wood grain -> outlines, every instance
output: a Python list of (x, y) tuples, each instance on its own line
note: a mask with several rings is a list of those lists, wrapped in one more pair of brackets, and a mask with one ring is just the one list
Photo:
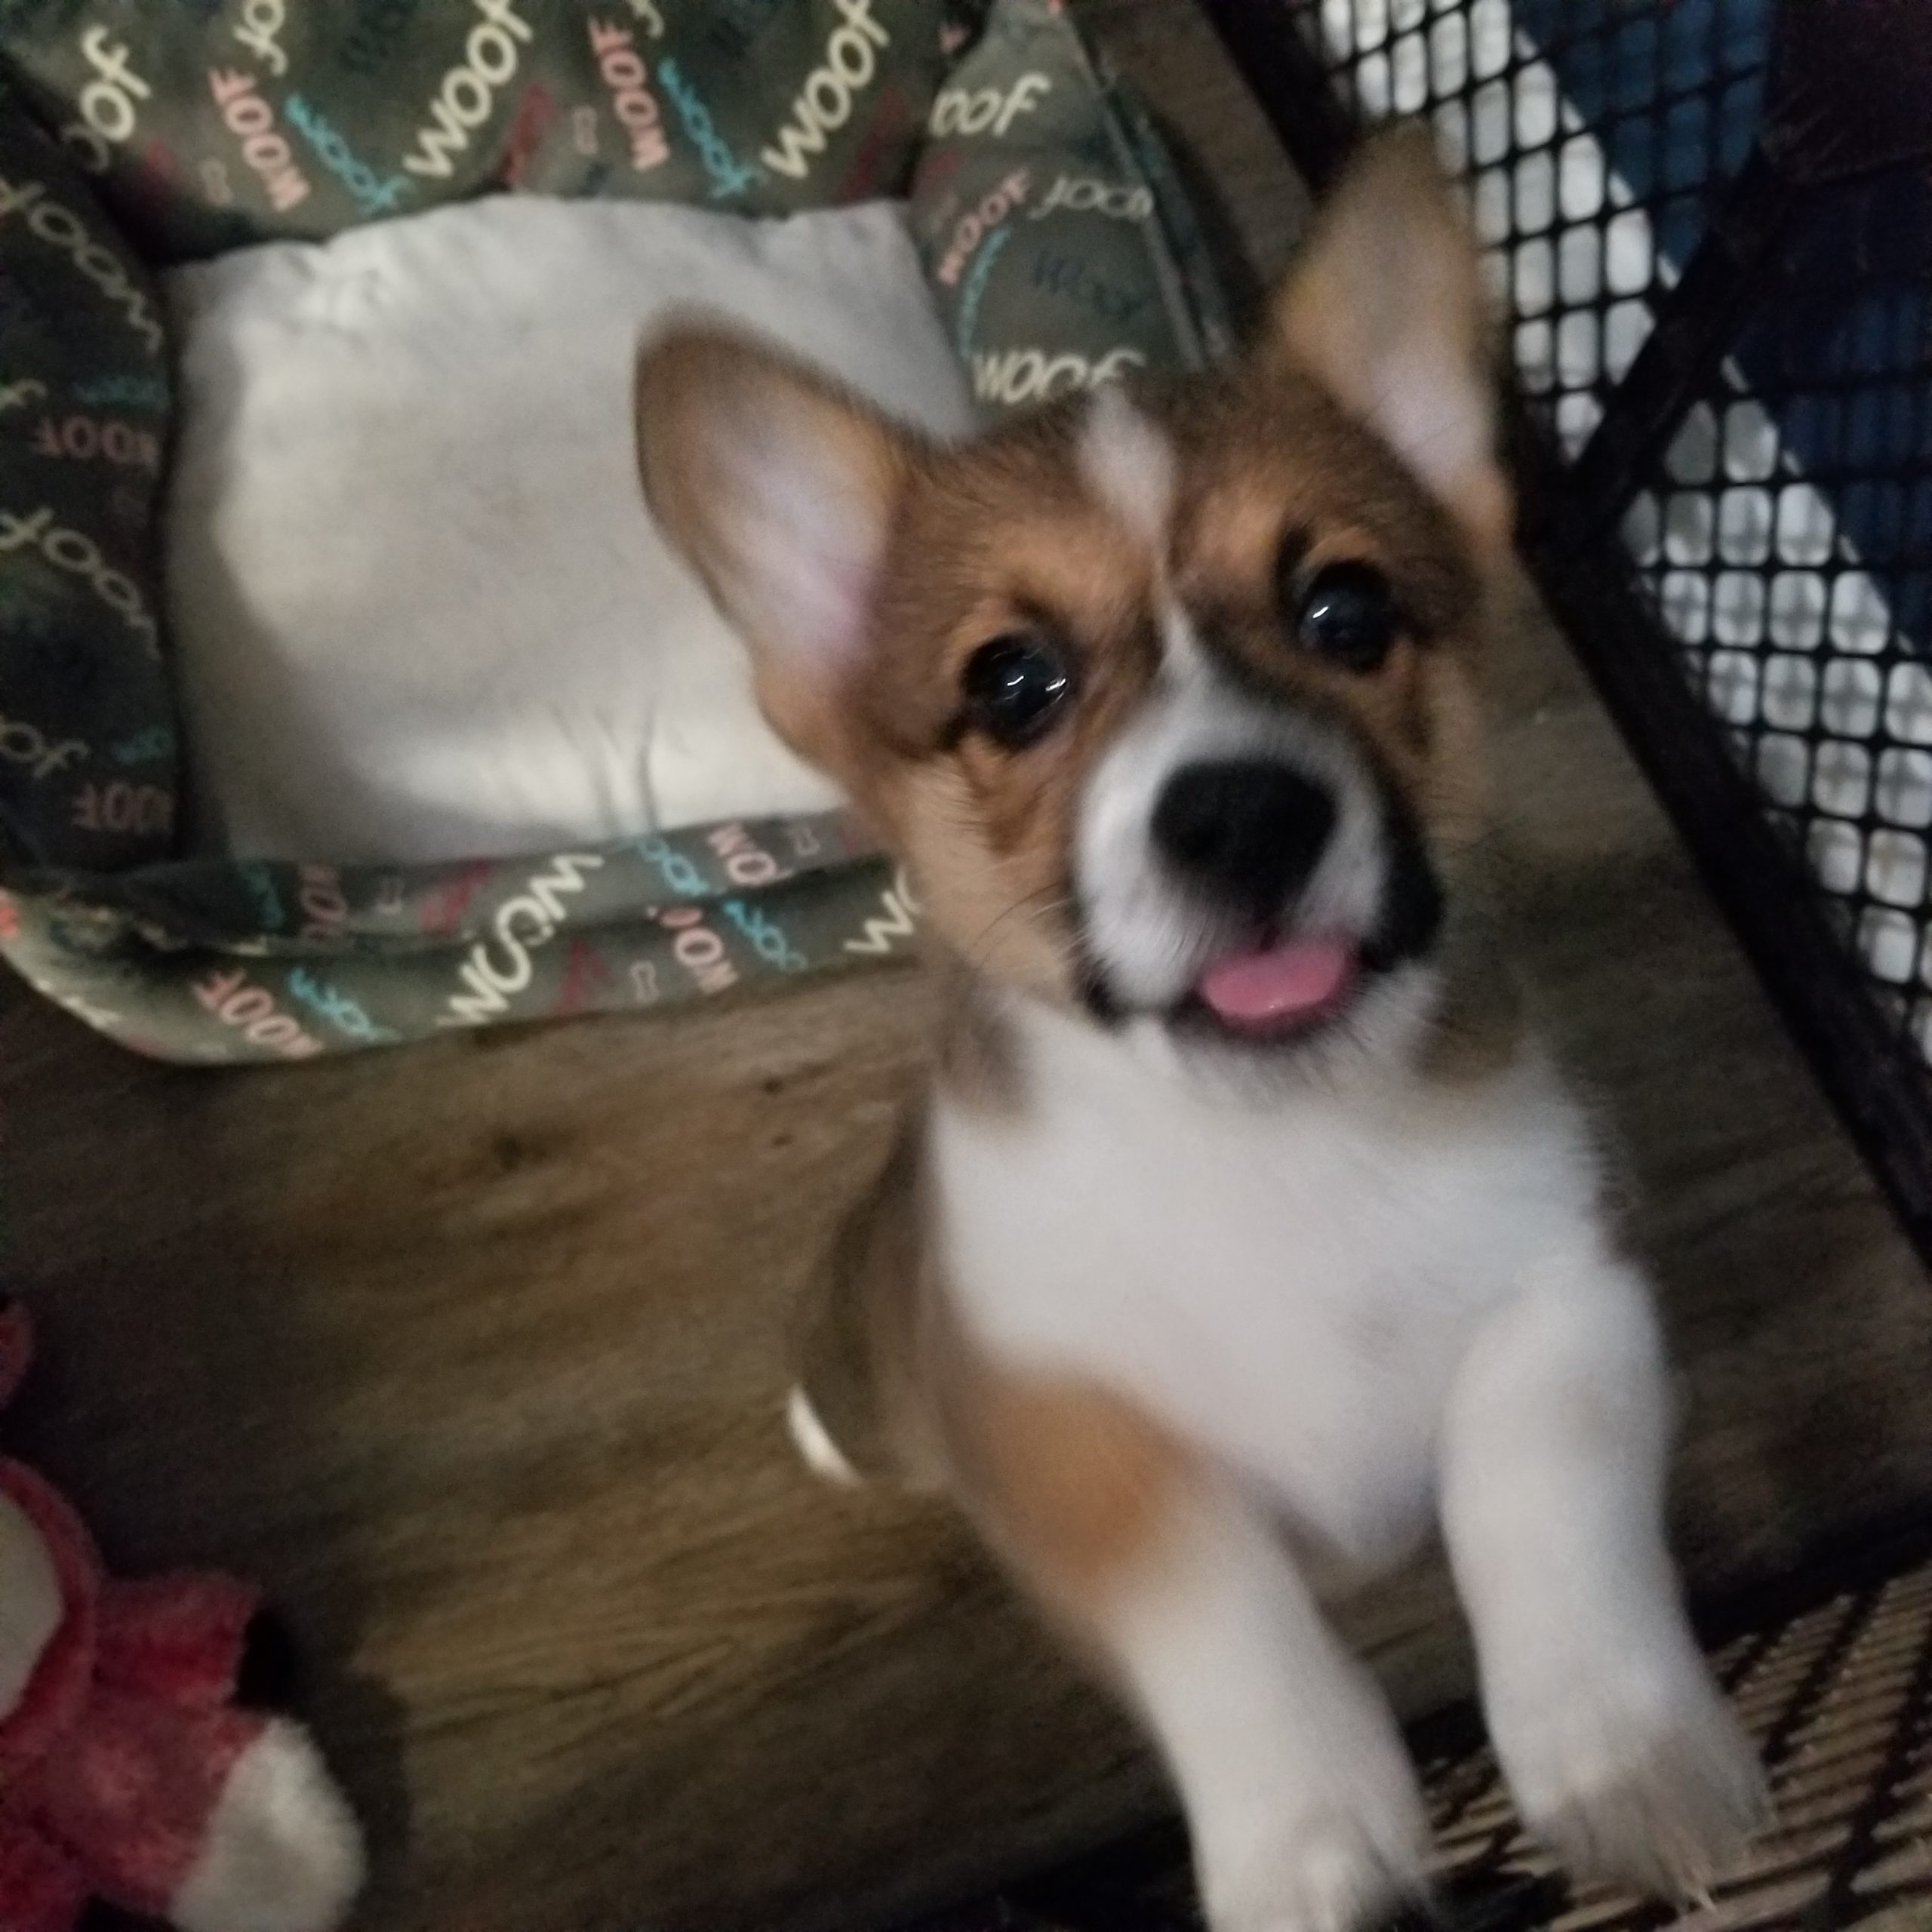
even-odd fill
[[(829, 1924), (937, 1899), (1143, 1816), (1158, 1786), (1124, 1727), (1051, 1652), (939, 1509), (825, 1492), (793, 1471), (779, 1425), (789, 1300), (839, 1212), (884, 1156), (892, 1110), (917, 1074), (925, 987), (901, 970), (687, 1014), (475, 1036), (288, 1071), (197, 1074), (137, 1062), (8, 982), (0, 998), (11, 1281), (39, 1312), (45, 1355), (5, 1434), (72, 1490), (123, 1566), (204, 1558), (262, 1575), (284, 1599), (312, 1657), (315, 1721), (372, 1828), (379, 1878), (359, 1923), (376, 1932), (555, 1932)], [(1633, 1239), (1657, 1263), (1687, 1395), (1678, 1520), (1696, 1578), (1707, 1586), (1778, 1568), (1823, 1537), (1932, 1495), (1932, 1296), (1559, 641), (1527, 610), (1497, 664), (1511, 905), (1549, 1023), (1594, 1092), (1634, 1176)], [(1229, 195), (1229, 232), (1271, 272), (1299, 223), (1298, 189), (1206, 29), (1183, 0), (1100, 0), (1086, 11)], [(1425, 1568), (1352, 1620), (1414, 1709), (1466, 1681), (1465, 1652), (1437, 1571)]]

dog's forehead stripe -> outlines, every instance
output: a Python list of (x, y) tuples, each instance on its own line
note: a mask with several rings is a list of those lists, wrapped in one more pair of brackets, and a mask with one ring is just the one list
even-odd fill
[(1171, 675), (1200, 676), (1206, 672), (1207, 660), (1194, 620), (1185, 606), (1168, 593), (1161, 598), (1159, 618), (1163, 663)]
[(1120, 519), (1129, 533), (1160, 558), (1164, 558), (1175, 491), (1175, 454), (1166, 435), (1111, 383), (1094, 392), (1080, 432), (1077, 451), (1082, 478), (1098, 502)]

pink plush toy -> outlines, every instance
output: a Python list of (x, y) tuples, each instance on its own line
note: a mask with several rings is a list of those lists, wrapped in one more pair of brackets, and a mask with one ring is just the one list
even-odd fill
[[(69, 1932), (91, 1897), (168, 1919), (188, 1932), (330, 1932), (340, 1923), (362, 1878), (362, 1856), (357, 1826), (306, 1731), (291, 1721), (238, 1705), (236, 1683), (260, 1601), (249, 1587), (220, 1576), (181, 1574), (134, 1583), (108, 1578), (81, 1520), (54, 1489), (21, 1463), (0, 1457), (0, 1932)], [(31, 1352), (31, 1330), (20, 1304), (0, 1302), (0, 1404), (13, 1392)]]

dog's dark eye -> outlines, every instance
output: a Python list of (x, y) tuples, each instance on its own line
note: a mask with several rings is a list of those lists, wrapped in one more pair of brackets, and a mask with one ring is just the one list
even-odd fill
[(1297, 637), (1300, 646), (1338, 666), (1360, 674), (1374, 670), (1386, 657), (1398, 629), (1398, 615), (1390, 585), (1380, 571), (1364, 562), (1344, 560), (1320, 568), (1307, 580), (1294, 605)]
[(966, 724), (1009, 749), (1033, 743), (1048, 729), (1072, 691), (1072, 679), (1069, 660), (1051, 642), (1035, 632), (1013, 632), (997, 638), (977, 648), (967, 661), (961, 678)]

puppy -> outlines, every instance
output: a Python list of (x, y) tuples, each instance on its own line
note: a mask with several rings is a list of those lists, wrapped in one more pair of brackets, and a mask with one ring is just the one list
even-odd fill
[(878, 1189), (839, 1244), (810, 1396), (794, 1398), (794, 1429), (822, 1469), (859, 1460), (860, 1407), (834, 1408), (841, 1358), (863, 1358), (866, 1412), (904, 1471), (948, 1487), (1015, 1577), (1116, 1684), (1157, 1740), (1186, 1808), (1203, 1900), (1215, 1932), (1346, 1931), (1424, 1883), (1425, 1815), (1391, 1712), (1323, 1620), (1320, 1592), (1386, 1570), (1438, 1525), (1475, 1635), (1489, 1729), (1526, 1820), (1572, 1864), (1660, 1889), (1704, 1884), (1758, 1814), (1757, 1768), (1687, 1630), (1661, 1528), (1666, 1386), (1647, 1286), (1609, 1230), (1588, 1127), (1511, 1007), (1484, 932), (1478, 681), (1487, 580), (1501, 565), (1508, 522), (1474, 250), (1422, 137), (1377, 143), (1338, 191), (1244, 361), (1204, 376), (1100, 389), (955, 448), (924, 442), (767, 350), (694, 326), (646, 347), (638, 384), (641, 476), (654, 512), (749, 644), (766, 715), (877, 826), (914, 882), (949, 992), (935, 1076)]

